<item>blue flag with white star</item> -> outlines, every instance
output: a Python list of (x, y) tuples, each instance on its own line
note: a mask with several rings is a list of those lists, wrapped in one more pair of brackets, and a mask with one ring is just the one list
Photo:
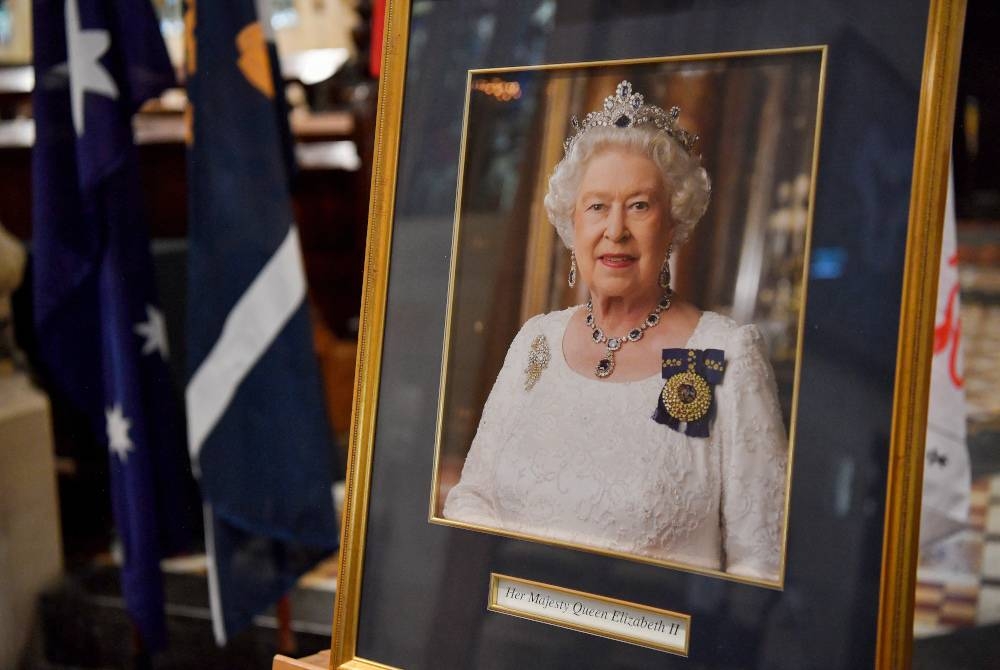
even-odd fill
[(109, 449), (112, 506), (123, 559), (121, 575), (124, 600), (146, 650), (155, 650), (166, 644), (161, 558), (180, 549), (187, 543), (180, 500), (188, 476), (180, 418), (167, 369), (168, 348), (163, 316), (156, 301), (148, 236), (141, 214), (136, 154), (132, 136), (132, 116), (145, 101), (173, 84), (175, 78), (149, 0), (35, 0), (33, 7), (35, 88), (33, 102), (36, 130), (33, 152), (33, 275), (35, 324), (41, 370), (53, 393), (90, 417), (96, 435)]
[(297, 229), (293, 221), (281, 127), (288, 120), (275, 110), (284, 93), (269, 51), (266, 26), (259, 22), (254, 0), (198, 0), (186, 24), (193, 27), (194, 53), (189, 48), (188, 92), (193, 108), (192, 146), (189, 151), (189, 285), (200, 289), (188, 297), (188, 347), (190, 376), (186, 392), (189, 446), (205, 502), (206, 549), (209, 555), (210, 594), (217, 642), (222, 643), (252, 622), (253, 616), (278, 600), (306, 570), (336, 549), (339, 540), (332, 496), (333, 448), (314, 350)]

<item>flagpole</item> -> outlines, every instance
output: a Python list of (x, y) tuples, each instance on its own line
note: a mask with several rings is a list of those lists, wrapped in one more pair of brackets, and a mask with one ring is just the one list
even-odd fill
[(289, 594), (285, 594), (278, 601), (276, 605), (277, 631), (277, 647), (278, 653), (287, 655), (296, 652), (297, 646), (294, 633), (291, 626), (291, 606)]
[(217, 556), (215, 545), (214, 515), (210, 504), (204, 502), (203, 509), (209, 597), (214, 636), (218, 646), (224, 646), (227, 642), (227, 632), (225, 628), (220, 588), (219, 586)]
[(151, 655), (146, 647), (143, 643), (142, 635), (136, 623), (130, 620), (130, 624), (132, 632), (133, 652), (133, 662), (132, 667), (136, 670), (152, 670), (152, 659)]

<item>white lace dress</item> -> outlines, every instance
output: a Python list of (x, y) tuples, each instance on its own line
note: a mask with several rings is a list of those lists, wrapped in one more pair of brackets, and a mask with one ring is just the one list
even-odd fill
[[(652, 420), (663, 381), (659, 375), (638, 381), (614, 383), (583, 376), (568, 367), (560, 345), (573, 308), (531, 318), (515, 337), (485, 407), (459, 482), (449, 493), (443, 513), (447, 519), (549, 539), (590, 546), (771, 581), (778, 580), (781, 557), (788, 441), (778, 405), (774, 378), (759, 331), (712, 312), (704, 312), (687, 344), (688, 348), (724, 350), (727, 364), (723, 380), (715, 389), (716, 414), (708, 438), (693, 438)], [(531, 342), (543, 334), (552, 356), (530, 391), (524, 388)]]

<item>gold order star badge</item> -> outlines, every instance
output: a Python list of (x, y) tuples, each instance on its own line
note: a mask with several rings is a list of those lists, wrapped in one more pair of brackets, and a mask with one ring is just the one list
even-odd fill
[(668, 414), (679, 421), (691, 423), (702, 419), (708, 412), (711, 405), (712, 397), (711, 388), (706, 380), (700, 375), (689, 370), (675, 374), (667, 380), (661, 392), (663, 403)]

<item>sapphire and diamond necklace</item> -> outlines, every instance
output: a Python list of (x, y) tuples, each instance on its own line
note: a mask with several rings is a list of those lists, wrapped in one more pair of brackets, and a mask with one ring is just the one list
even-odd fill
[(598, 344), (604, 344), (606, 348), (605, 355), (598, 362), (594, 369), (594, 374), (599, 378), (609, 377), (615, 370), (615, 355), (625, 343), (639, 341), (646, 330), (659, 324), (662, 312), (670, 310), (672, 293), (669, 289), (662, 296), (654, 309), (641, 324), (628, 331), (625, 335), (618, 337), (607, 337), (603, 330), (597, 325), (593, 312), (593, 306), (592, 299), (588, 300), (586, 307), (587, 311), (585, 322), (591, 328), (593, 341)]

